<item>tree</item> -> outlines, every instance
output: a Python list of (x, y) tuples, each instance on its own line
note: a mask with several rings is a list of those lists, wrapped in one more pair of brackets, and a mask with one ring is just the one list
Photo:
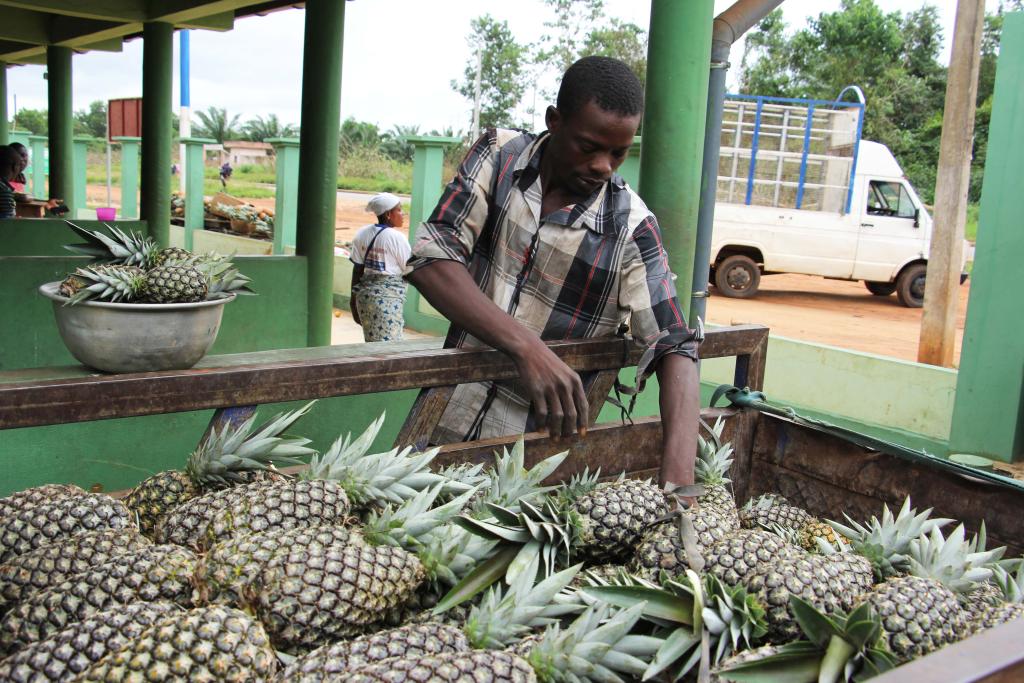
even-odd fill
[(468, 41), (473, 55), (467, 65), (461, 82), (451, 81), (452, 88), (472, 102), (474, 101), (478, 51), (481, 55), (482, 63), (481, 73), (480, 127), (514, 127), (521, 124), (515, 113), (526, 87), (527, 48), (518, 43), (505, 21), (498, 22), (488, 14), (471, 20), (471, 31)]
[(374, 124), (367, 122), (361, 122), (349, 117), (342, 124), (339, 135), (339, 152), (342, 157), (346, 157), (352, 154), (356, 149), (375, 150), (380, 146), (380, 135), (378, 127)]
[(613, 17), (608, 26), (595, 28), (587, 36), (580, 50), (578, 57), (598, 55), (618, 59), (627, 64), (643, 83), (645, 82), (647, 58), (647, 33), (640, 27), (629, 22), (625, 22)]
[(48, 114), (46, 109), (28, 109), (24, 108), (18, 110), (13, 120), (15, 129), (26, 130), (33, 134), (42, 135), (46, 135), (48, 130)]
[(242, 126), (242, 131), (247, 140), (262, 142), (268, 139), (286, 137), (292, 137), (298, 134), (296, 127), (290, 124), (282, 124), (276, 114), (270, 114), (265, 120), (261, 115), (251, 119)]
[(400, 162), (412, 163), (415, 152), (415, 146), (406, 139), (410, 136), (420, 135), (419, 125), (409, 125), (405, 126), (396, 124), (392, 129), (381, 136), (381, 152), (390, 158)]
[(74, 113), (74, 133), (78, 135), (88, 135), (98, 138), (106, 138), (107, 132), (107, 114), (106, 103), (102, 101), (92, 101), (87, 110), (80, 110)]
[(199, 124), (193, 131), (193, 135), (215, 139), (218, 143), (222, 143), (226, 140), (231, 139), (237, 134), (236, 128), (239, 118), (237, 114), (229, 118), (226, 109), (209, 106), (206, 111), (196, 111), (195, 115), (199, 120)]

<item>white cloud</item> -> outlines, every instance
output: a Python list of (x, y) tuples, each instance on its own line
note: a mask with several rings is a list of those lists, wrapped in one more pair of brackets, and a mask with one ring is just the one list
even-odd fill
[[(396, 124), (419, 124), (422, 130), (469, 127), (469, 103), (451, 89), (450, 80), (459, 78), (471, 55), (465, 39), (471, 18), (486, 13), (507, 21), (521, 42), (538, 41), (550, 12), (541, 0), (446, 0), (437, 3), (418, 0), (360, 0), (346, 3), (341, 116), (377, 122), (384, 130)], [(238, 21), (233, 32), (192, 31), (191, 38), (191, 93), (193, 110), (219, 105), (244, 119), (275, 113), (285, 122), (298, 123), (300, 112), (304, 12), (300, 10), (288, 10)], [(122, 53), (93, 53), (74, 56), (74, 108), (85, 109), (92, 100), (141, 95), (142, 40), (126, 42)], [(8, 69), (8, 88), (21, 108), (46, 108), (46, 86), (41, 65)], [(839, 8), (840, 0), (786, 0), (783, 7), (789, 26), (802, 26), (808, 16)], [(649, 4), (643, 0), (606, 0), (607, 14), (647, 27), (649, 23)], [(951, 0), (938, 0), (947, 42), (943, 59), (947, 61), (955, 6)], [(877, 0), (885, 11), (919, 9), (923, 0)], [(175, 109), (178, 101), (177, 35), (175, 39)], [(716, 12), (725, 9), (731, 0), (715, 0)], [(735, 47), (733, 63), (737, 63), (743, 46)], [(986, 0), (991, 12), (999, 0)]]

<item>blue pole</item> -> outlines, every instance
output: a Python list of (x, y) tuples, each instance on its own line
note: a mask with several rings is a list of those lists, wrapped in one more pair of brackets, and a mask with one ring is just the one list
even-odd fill
[(752, 201), (752, 196), (754, 188), (754, 183), (757, 153), (758, 151), (761, 120), (764, 99), (759, 97), (757, 100), (757, 104), (754, 129), (751, 148), (751, 156), (748, 173), (748, 182), (745, 199), (745, 204), (750, 205)]
[(190, 107), (190, 79), (189, 75), (190, 65), (189, 49), (190, 43), (190, 32), (188, 29), (180, 30), (179, 36), (180, 52), (180, 105), (183, 107)]
[(815, 106), (813, 102), (808, 108), (803, 145), (795, 209), (800, 209), (802, 206), (806, 176), (807, 162)]

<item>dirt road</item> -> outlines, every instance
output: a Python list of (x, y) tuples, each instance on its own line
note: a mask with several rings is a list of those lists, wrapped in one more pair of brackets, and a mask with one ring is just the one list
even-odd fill
[[(760, 291), (755, 298), (744, 300), (721, 297), (711, 288), (712, 296), (708, 303), (708, 321), (717, 324), (761, 323), (769, 326), (774, 334), (800, 340), (815, 342), (909, 360), (916, 360), (922, 309), (909, 309), (899, 305), (895, 296), (875, 297), (859, 282), (836, 281), (801, 275), (773, 275), (762, 278)], [(357, 229), (374, 220), (364, 207), (370, 195), (340, 191), (336, 214), (336, 243), (349, 242)], [(960, 287), (960, 295), (955, 362), (959, 363), (969, 283)], [(105, 188), (91, 185), (88, 189), (90, 203), (105, 200)], [(262, 208), (274, 208), (274, 199), (248, 200)], [(119, 188), (114, 187), (114, 202), (119, 201)]]
[[(773, 275), (762, 278), (760, 291), (753, 300), (729, 299), (718, 295), (712, 286), (707, 310), (709, 322), (720, 324), (758, 323), (768, 325), (774, 334), (800, 340), (816, 342), (908, 360), (916, 360), (922, 310), (905, 308), (899, 304), (895, 296), (879, 297), (870, 294), (861, 282), (838, 281), (800, 275)], [(969, 281), (960, 287), (960, 295), (955, 362), (959, 362), (969, 286)]]

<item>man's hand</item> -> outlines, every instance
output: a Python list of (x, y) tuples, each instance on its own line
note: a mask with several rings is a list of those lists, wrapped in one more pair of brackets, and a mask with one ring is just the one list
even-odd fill
[(551, 437), (569, 435), (578, 429), (584, 434), (588, 421), (588, 405), (580, 377), (551, 351), (533, 330), (528, 329), (500, 308), (481, 292), (463, 264), (452, 261), (436, 261), (413, 272), (408, 279), (445, 317), (483, 342), (508, 354), (514, 361), (520, 373), (520, 379), (531, 400), (539, 421), (546, 425)]
[(512, 355), (520, 373), (520, 379), (533, 404), (538, 426), (546, 426), (549, 434), (553, 437), (567, 436), (578, 430), (583, 437), (589, 424), (588, 415), (589, 408), (586, 395), (579, 375), (571, 369), (548, 348), (540, 339), (536, 337), (536, 343), (528, 346), (525, 351)]

